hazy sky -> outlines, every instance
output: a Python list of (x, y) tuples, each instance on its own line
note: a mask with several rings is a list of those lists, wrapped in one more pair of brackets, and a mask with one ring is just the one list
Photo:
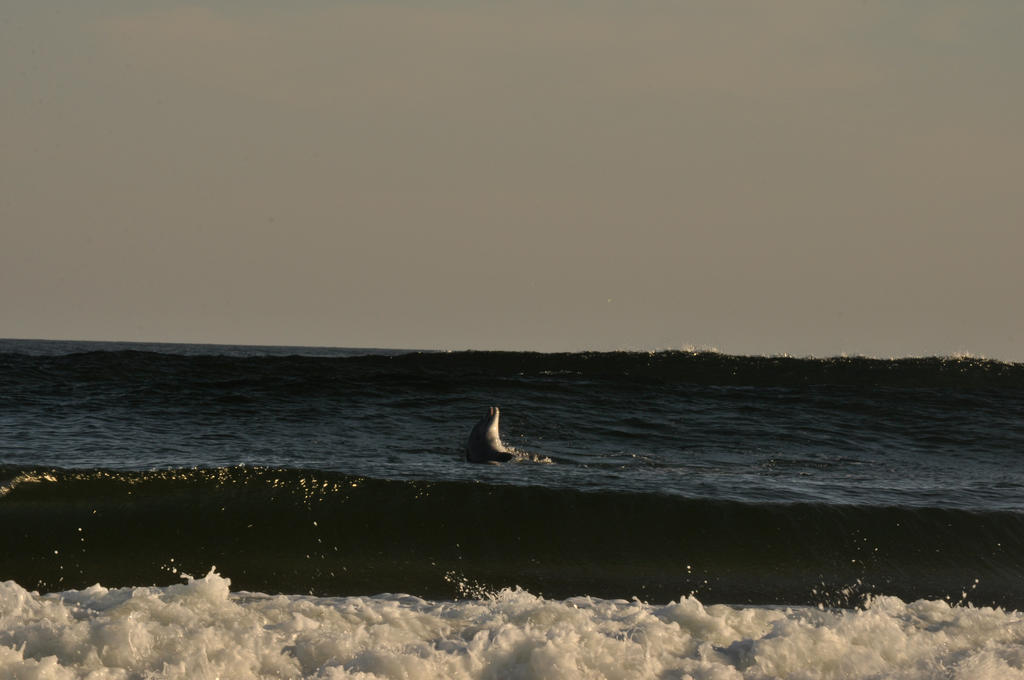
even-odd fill
[(915, 355), (963, 353), (1024, 362), (1024, 4), (1017, 0), (840, 1), (391, 1), (274, 3), (234, 0), (193, 3), (12, 1), (0, 13), (0, 337), (438, 348), (567, 350), (714, 347), (732, 353)]

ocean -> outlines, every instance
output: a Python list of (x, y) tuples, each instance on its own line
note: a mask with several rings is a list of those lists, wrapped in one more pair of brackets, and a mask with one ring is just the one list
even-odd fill
[[(0, 340), (0, 678), (44, 680), (168, 678), (1024, 678), (1024, 365), (964, 356), (907, 358), (736, 356), (697, 351), (584, 353), (460, 352)], [(500, 406), (502, 442), (516, 454), (509, 463), (473, 464), (465, 459), (468, 433), (491, 406)]]

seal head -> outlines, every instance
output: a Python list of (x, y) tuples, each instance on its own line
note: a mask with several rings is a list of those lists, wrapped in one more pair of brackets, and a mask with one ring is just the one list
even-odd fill
[(499, 429), (500, 412), (498, 407), (490, 407), (488, 414), (481, 418), (473, 428), (467, 441), (466, 450), (466, 460), (470, 462), (504, 462), (513, 458), (513, 454), (501, 444)]

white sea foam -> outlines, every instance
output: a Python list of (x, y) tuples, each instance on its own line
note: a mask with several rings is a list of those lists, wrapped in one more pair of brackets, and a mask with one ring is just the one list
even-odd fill
[(82, 590), (42, 595), (28, 592), (12, 581), (0, 583), (0, 678), (16, 680), (67, 680), (306, 678), (682, 678), (735, 680), (742, 678), (1024, 678), (1024, 615), (987, 608), (953, 607), (942, 601), (903, 602), (895, 598), (875, 598), (863, 610), (706, 606), (692, 597), (664, 606), (586, 598), (548, 600), (520, 590), (506, 590), (482, 599), (436, 603), (405, 595), (333, 598), (230, 593), (229, 580), (211, 571), (206, 577), (167, 587), (108, 589), (98, 585)]

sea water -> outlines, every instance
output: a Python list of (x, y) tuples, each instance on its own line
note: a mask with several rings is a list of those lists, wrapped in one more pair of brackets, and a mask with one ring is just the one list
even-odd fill
[[(968, 357), (902, 359), (743, 357), (698, 352), (542, 354), (475, 352), (441, 353), (320, 349), (1, 341), (0, 406), (0, 678), (618, 678), (1011, 678), (1024, 676), (1024, 420), (1024, 366)], [(470, 428), (491, 404), (502, 406), (502, 439), (522, 455), (503, 465), (469, 465), (462, 450)]]

